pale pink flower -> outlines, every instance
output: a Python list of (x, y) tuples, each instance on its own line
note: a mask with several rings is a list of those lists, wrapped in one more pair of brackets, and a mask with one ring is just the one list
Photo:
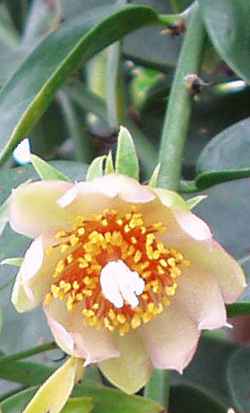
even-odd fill
[(15, 231), (35, 239), (26, 253), (14, 287), (12, 300), (17, 310), (21, 312), (30, 310), (42, 304), (50, 327), (57, 343), (66, 353), (85, 359), (85, 365), (96, 362), (103, 373), (113, 384), (130, 393), (135, 392), (149, 380), (153, 367), (161, 369), (174, 369), (182, 372), (194, 355), (202, 329), (216, 329), (227, 325), (225, 303), (233, 303), (239, 296), (246, 285), (244, 275), (238, 263), (215, 242), (207, 225), (200, 219), (190, 212), (184, 200), (176, 193), (161, 189), (153, 189), (125, 176), (109, 175), (92, 181), (73, 184), (60, 181), (46, 181), (24, 184), (13, 191), (10, 206), (10, 224)]

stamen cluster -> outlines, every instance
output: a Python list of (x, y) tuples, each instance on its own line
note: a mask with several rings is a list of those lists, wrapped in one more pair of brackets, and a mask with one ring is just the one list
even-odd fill
[[(166, 248), (157, 236), (167, 229), (160, 223), (156, 223), (146, 226), (142, 215), (134, 206), (129, 213), (121, 215), (115, 210), (106, 210), (102, 213), (94, 216), (89, 219), (78, 217), (72, 231), (60, 231), (56, 234), (57, 244), (47, 250), (48, 255), (52, 248), (58, 248), (62, 255), (62, 259), (58, 261), (53, 276), (54, 281), (51, 286), (50, 291), (46, 296), (45, 303), (49, 303), (52, 299), (59, 299), (65, 302), (68, 312), (80, 308), (85, 324), (97, 328), (104, 328), (112, 332), (116, 330), (121, 336), (137, 328), (142, 324), (148, 322), (163, 311), (164, 307), (170, 304), (170, 297), (174, 295), (177, 287), (177, 278), (181, 275), (183, 266), (190, 265), (180, 252), (172, 248)], [(122, 308), (116, 308), (103, 294), (100, 282), (100, 275), (102, 270), (109, 262), (122, 260), (132, 271), (136, 271), (144, 281), (145, 285), (144, 292), (138, 297), (139, 303), (134, 309), (126, 301)]]

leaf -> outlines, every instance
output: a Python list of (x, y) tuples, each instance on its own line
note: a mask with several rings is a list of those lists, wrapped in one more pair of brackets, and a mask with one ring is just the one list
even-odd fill
[(93, 403), (91, 398), (83, 397), (79, 398), (73, 398), (68, 401), (66, 405), (61, 412), (62, 413), (90, 413), (93, 409)]
[[(163, 407), (157, 403), (139, 396), (129, 395), (119, 390), (113, 389), (99, 384), (88, 382), (84, 380), (82, 384), (76, 386), (73, 392), (73, 397), (89, 397), (93, 399), (94, 408), (92, 413), (108, 413), (112, 412), (117, 413), (162, 413)], [(14, 362), (14, 366), (21, 365), (18, 372), (19, 378), (19, 382), (28, 385), (32, 385), (32, 377), (37, 378), (37, 372), (39, 378), (39, 370), (44, 373), (40, 375), (40, 380), (43, 380), (51, 374), (51, 368), (35, 363)], [(34, 389), (29, 389), (14, 396), (15, 404), (11, 398), (3, 402), (0, 407), (10, 406), (15, 406), (21, 403), (24, 396), (26, 397), (26, 402), (28, 402), (34, 394)], [(4, 411), (4, 413), (20, 413), (21, 409), (16, 411)], [(22, 364), (27, 366), (22, 373), (21, 369)], [(4, 377), (7, 377), (7, 368)], [(33, 383), (37, 384), (38, 380)], [(16, 374), (16, 380), (18, 378)], [(47, 368), (47, 373), (45, 373)]]
[(202, 14), (211, 40), (217, 51), (225, 62), (241, 77), (248, 82), (250, 81), (250, 64), (249, 59), (250, 41), (249, 30), (250, 8), (250, 2), (243, 0), (219, 0), (199, 0)]
[(206, 392), (200, 390), (193, 386), (188, 385), (182, 385), (178, 386), (174, 386), (171, 390), (170, 405), (171, 413), (183, 413), (187, 412), (198, 413), (228, 413), (228, 408), (222, 405), (219, 401), (215, 401), (212, 397), (206, 394)]
[(250, 355), (250, 348), (243, 348), (235, 352), (230, 359), (227, 371), (227, 375), (228, 381), (232, 394), (236, 409), (243, 413), (248, 413), (250, 408), (249, 388), (250, 376), (250, 365), (249, 361)]
[(149, 181), (149, 184), (148, 185), (152, 187), (157, 187), (159, 173), (160, 171), (160, 164), (158, 164), (155, 168), (151, 177)]
[(79, 367), (84, 361), (72, 357), (67, 360), (65, 364), (56, 371), (40, 388), (23, 412), (24, 413), (59, 413), (62, 409), (66, 403), (69, 398), (74, 386), (77, 376), (77, 371)]
[(223, 171), (221, 172), (243, 169), (250, 169), (250, 118), (247, 118), (225, 129), (211, 140), (202, 151), (198, 159), (197, 165), (197, 169), (199, 173), (210, 171)]
[(90, 181), (98, 177), (104, 176), (103, 175), (103, 168), (104, 162), (106, 158), (106, 155), (98, 157), (97, 158), (93, 160), (88, 169), (86, 177), (86, 181)]
[(25, 386), (30, 386), (39, 385), (49, 378), (55, 371), (55, 368), (46, 366), (47, 365), (30, 362), (24, 361), (13, 361), (10, 363), (2, 363), (0, 371), (0, 378), (8, 381), (16, 383), (20, 383)]
[(42, 180), (57, 180), (70, 181), (70, 179), (61, 172), (42, 159), (36, 155), (35, 156), (34, 154), (30, 156), (32, 164), (34, 168)]
[(105, 169), (105, 173), (106, 175), (110, 174), (114, 174), (114, 168), (112, 156), (112, 152), (110, 151), (108, 154), (107, 159), (106, 157)]
[(126, 34), (142, 26), (159, 22), (157, 15), (151, 8), (130, 5), (120, 8), (116, 6), (108, 7), (101, 7), (84, 15), (84, 19), (80, 17), (57, 32), (48, 35), (29, 56), (2, 90), (0, 96), (0, 110), (1, 116), (0, 133), (1, 137), (0, 156), (2, 162), (7, 158), (12, 150), (24, 137), (41, 116), (48, 106), (57, 90), (71, 73), (108, 45), (121, 38)]
[(187, 205), (190, 210), (194, 208), (196, 206), (201, 202), (207, 198), (207, 195), (199, 195), (197, 196), (196, 196), (187, 200), (186, 201)]
[(115, 169), (116, 173), (126, 175), (139, 180), (139, 164), (134, 143), (132, 137), (129, 132), (125, 127), (121, 126), (120, 131), (118, 137), (116, 157), (115, 164)]
[(7, 265), (17, 267), (21, 267), (23, 260), (23, 258), (21, 257), (18, 257), (14, 258), (7, 258), (0, 262), (0, 265)]
[(222, 183), (241, 179), (250, 177), (250, 168), (245, 168), (245, 169), (225, 171), (218, 171), (204, 172), (198, 175), (195, 180), (195, 183), (198, 189), (199, 190), (203, 190)]
[(154, 369), (153, 373), (150, 379), (150, 380), (145, 387), (144, 396), (149, 399), (154, 400), (160, 403), (165, 407), (167, 408), (168, 407), (169, 397), (170, 383), (170, 379), (169, 372), (165, 370)]

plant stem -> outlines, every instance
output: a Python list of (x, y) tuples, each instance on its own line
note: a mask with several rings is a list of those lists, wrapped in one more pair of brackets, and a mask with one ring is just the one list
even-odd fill
[(9, 363), (13, 361), (15, 361), (33, 356), (44, 352), (53, 350), (58, 348), (57, 344), (54, 342), (49, 342), (38, 346), (34, 347), (28, 350), (11, 355), (0, 357), (0, 367), (2, 363), (3, 364)]
[(181, 166), (184, 146), (188, 130), (192, 104), (192, 97), (186, 85), (185, 79), (187, 75), (197, 73), (200, 66), (205, 36), (205, 29), (201, 18), (198, 3), (193, 8), (192, 13), (182, 48), (177, 67), (175, 77), (170, 95), (167, 112), (166, 113), (162, 135), (161, 145), (159, 157), (159, 161), (161, 165), (159, 179), (159, 186), (178, 191), (181, 173)]

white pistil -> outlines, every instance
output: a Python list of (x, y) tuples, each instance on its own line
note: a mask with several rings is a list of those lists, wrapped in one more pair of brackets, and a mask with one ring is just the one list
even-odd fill
[(102, 292), (106, 299), (112, 303), (116, 308), (122, 308), (125, 303), (129, 304), (134, 309), (139, 303), (138, 296), (142, 294), (144, 290), (145, 284), (144, 280), (139, 276), (137, 272), (131, 271), (129, 267), (122, 261), (118, 260), (119, 261), (112, 261), (105, 265), (101, 272), (100, 279), (101, 286)]

